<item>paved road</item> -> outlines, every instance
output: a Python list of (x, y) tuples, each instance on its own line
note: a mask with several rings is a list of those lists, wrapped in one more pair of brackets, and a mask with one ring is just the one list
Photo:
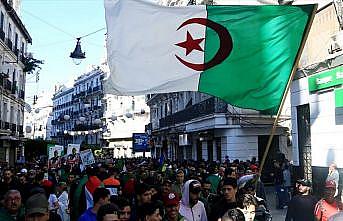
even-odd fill
[(286, 215), (287, 209), (276, 209), (276, 200), (274, 191), (274, 187), (266, 187), (267, 202), (269, 207), (270, 208), (273, 219), (273, 221), (284, 221)]

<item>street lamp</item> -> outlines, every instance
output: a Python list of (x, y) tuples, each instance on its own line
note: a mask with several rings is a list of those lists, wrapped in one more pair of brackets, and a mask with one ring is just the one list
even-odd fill
[(81, 63), (82, 59), (83, 59), (87, 58), (85, 56), (85, 52), (82, 52), (81, 47), (80, 39), (82, 38), (77, 38), (77, 41), (76, 46), (74, 50), (70, 55), (70, 56), (73, 60), (73, 62), (77, 65), (79, 65)]
[(70, 120), (70, 116), (68, 115), (64, 115), (63, 119), (66, 121)]
[(73, 62), (77, 65), (79, 65), (81, 63), (82, 59), (86, 59), (85, 52), (82, 52), (81, 48), (81, 44), (80, 42), (81, 38), (83, 38), (96, 33), (105, 29), (106, 28), (102, 28), (100, 29), (95, 31), (80, 37), (76, 38), (77, 41), (76, 46), (74, 50), (70, 55), (70, 56), (73, 60)]

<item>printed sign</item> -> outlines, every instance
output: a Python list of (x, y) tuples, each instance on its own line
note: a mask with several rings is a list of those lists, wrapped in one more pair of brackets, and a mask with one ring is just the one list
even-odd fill
[(71, 166), (77, 165), (79, 163), (80, 159), (80, 145), (78, 144), (68, 144), (67, 153), (67, 164)]
[(111, 196), (117, 196), (118, 194), (118, 189), (113, 187), (107, 187), (109, 188), (105, 188), (109, 190)]
[(49, 159), (50, 159), (57, 156), (60, 157), (62, 156), (63, 152), (63, 146), (57, 145), (48, 145), (48, 153)]
[(68, 144), (67, 152), (67, 156), (68, 155), (75, 153), (79, 153), (80, 151), (80, 144)]
[(133, 151), (136, 152), (140, 152), (147, 151), (148, 143), (148, 135), (144, 133), (133, 133)]
[(83, 165), (90, 165), (95, 163), (95, 159), (93, 154), (91, 150), (92, 149), (86, 149), (88, 150), (81, 151), (80, 154), (81, 160)]
[(48, 156), (49, 158), (48, 163), (48, 167), (51, 169), (57, 169), (61, 167), (61, 157), (63, 153), (63, 146), (57, 145), (48, 145)]

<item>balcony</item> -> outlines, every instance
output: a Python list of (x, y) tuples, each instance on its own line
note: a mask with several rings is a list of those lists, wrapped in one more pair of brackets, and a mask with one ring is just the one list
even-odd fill
[(175, 113), (159, 120), (159, 124), (160, 128), (172, 126), (176, 124), (184, 122), (200, 117), (215, 113), (225, 113), (227, 110), (227, 105), (225, 102), (213, 97), (210, 98), (205, 100), (201, 102), (191, 106), (181, 111)]
[(6, 40), (6, 44), (11, 51), (13, 47), (13, 44), (11, 40), (7, 38)]
[(97, 129), (101, 128), (101, 125), (92, 125), (82, 124), (78, 124), (80, 125), (75, 125), (74, 129), (72, 130), (79, 131), (85, 131)]
[(5, 32), (2, 30), (0, 30), (0, 39), (3, 41), (5, 41)]
[(93, 92), (95, 92), (100, 91), (101, 87), (102, 86), (97, 86), (93, 88)]

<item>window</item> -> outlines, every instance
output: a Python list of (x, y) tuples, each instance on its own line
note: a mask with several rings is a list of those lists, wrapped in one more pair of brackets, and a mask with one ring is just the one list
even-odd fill
[(168, 114), (168, 105), (166, 102), (164, 105), (164, 116), (166, 117)]
[(4, 16), (3, 12), (1, 12), (0, 23), (0, 27), (3, 32), (4, 26)]
[(23, 41), (21, 44), (21, 51), (23, 55), (24, 53), (24, 51), (25, 45)]
[(14, 44), (15, 44), (14, 50), (17, 50), (18, 48), (18, 35), (19, 34), (15, 33), (15, 40)]
[(9, 24), (8, 33), (8, 39), (12, 40), (11, 39), (12, 35), (12, 31), (11, 24)]

